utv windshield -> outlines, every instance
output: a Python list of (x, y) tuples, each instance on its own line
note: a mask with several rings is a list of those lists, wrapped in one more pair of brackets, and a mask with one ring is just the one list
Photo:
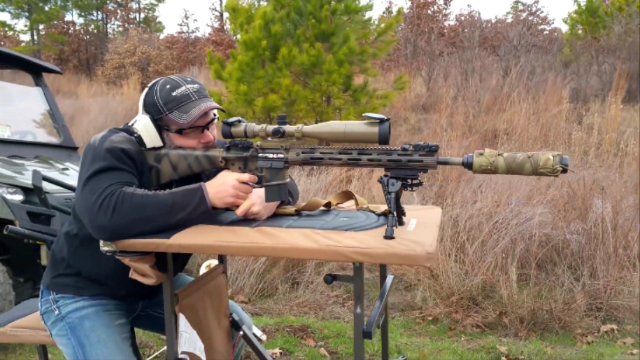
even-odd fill
[(0, 70), (0, 141), (7, 139), (29, 142), (60, 143), (62, 137), (55, 125), (51, 111), (41, 88), (37, 87), (29, 74), (21, 71), (11, 70)]

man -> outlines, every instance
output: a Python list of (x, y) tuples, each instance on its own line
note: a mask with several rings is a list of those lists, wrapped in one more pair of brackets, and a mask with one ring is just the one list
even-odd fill
[[(222, 209), (236, 207), (237, 215), (246, 218), (263, 219), (273, 214), (279, 203), (265, 203), (264, 189), (253, 189), (249, 184), (257, 181), (255, 175), (216, 171), (181, 180), (162, 189), (151, 189), (142, 147), (126, 127), (107, 130), (95, 136), (87, 145), (83, 153), (75, 201), (70, 219), (63, 227), (51, 250), (49, 264), (43, 278), (40, 296), (40, 315), (51, 336), (68, 360), (116, 359), (121, 360), (135, 359), (130, 331), (131, 326), (164, 335), (164, 311), (161, 285), (148, 286), (129, 277), (130, 268), (115, 257), (103, 254), (99, 249), (99, 240), (112, 241), (192, 226), (205, 222)], [(196, 149), (220, 145), (216, 132), (217, 110), (223, 109), (213, 101), (202, 84), (191, 78), (183, 76), (167, 76), (153, 82), (141, 98), (143, 110), (148, 115), (166, 146)], [(176, 254), (174, 279), (176, 290), (194, 280), (182, 272), (192, 254)], [(251, 329), (251, 318), (236, 304), (230, 301), (230, 309)], [(287, 204), (293, 204), (299, 199), (296, 184), (291, 182)], [(242, 341), (233, 358), (239, 359), (245, 345)]]

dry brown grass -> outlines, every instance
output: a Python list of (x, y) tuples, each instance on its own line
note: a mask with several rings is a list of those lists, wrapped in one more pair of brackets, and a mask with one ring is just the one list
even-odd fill
[[(486, 146), (512, 151), (555, 149), (570, 155), (572, 173), (556, 179), (473, 175), (462, 168), (443, 168), (426, 176), (427, 184), (417, 192), (404, 197), (407, 204), (437, 205), (444, 209), (440, 235), (441, 263), (428, 269), (392, 268), (402, 281), (395, 290), (401, 293), (403, 310), (419, 315), (426, 313), (449, 317), (468, 325), (493, 327), (519, 334), (575, 327), (588, 322), (638, 320), (639, 285), (638, 242), (639, 238), (638, 185), (638, 107), (622, 107), (620, 100), (629, 79), (622, 70), (606, 103), (592, 103), (580, 116), (569, 103), (566, 82), (558, 75), (532, 82), (521, 82), (516, 70), (509, 79), (478, 65), (476, 77), (466, 81), (453, 70), (436, 85), (426, 89), (417, 82), (386, 111), (393, 121), (392, 143), (419, 141), (439, 142), (443, 156), (461, 156)], [(326, 302), (345, 292), (328, 287), (321, 282), (324, 272), (350, 269), (348, 265), (288, 260), (231, 258), (231, 289), (249, 298), (276, 297), (283, 312), (303, 311), (303, 305), (319, 312)], [(112, 126), (119, 126), (135, 115), (138, 97), (137, 80), (132, 78), (129, 86), (111, 88), (71, 75), (49, 79), (76, 139), (82, 146), (94, 134)], [(383, 199), (376, 180), (381, 171), (365, 169), (317, 169), (292, 170), (306, 200), (312, 196), (323, 196), (347, 188), (363, 196), (371, 202), (382, 203)], [(205, 70), (197, 77), (214, 87)], [(327, 316), (348, 312), (350, 308), (337, 306), (338, 313), (326, 312)], [(314, 297), (322, 294), (332, 296), (313, 301)]]

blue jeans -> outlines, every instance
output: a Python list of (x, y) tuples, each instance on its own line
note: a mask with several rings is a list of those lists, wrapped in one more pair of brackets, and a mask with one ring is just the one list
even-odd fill
[[(59, 294), (49, 291), (42, 285), (40, 293), (40, 316), (50, 335), (67, 360), (106, 360), (113, 359), (123, 360), (136, 359), (132, 346), (131, 327), (164, 335), (165, 331), (163, 299), (162, 295), (150, 300), (125, 302), (103, 297), (89, 297)], [(243, 324), (250, 328), (253, 326), (251, 318), (234, 301), (229, 301), (230, 311), (238, 316)], [(194, 279), (184, 274), (179, 274), (174, 279), (176, 291)], [(247, 344), (241, 340), (232, 359), (239, 359)], [(232, 337), (234, 344), (238, 333), (232, 330)]]

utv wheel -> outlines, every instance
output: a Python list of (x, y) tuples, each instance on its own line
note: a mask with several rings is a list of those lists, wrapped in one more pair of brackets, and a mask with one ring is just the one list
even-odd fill
[(13, 284), (10, 277), (8, 272), (4, 265), (0, 264), (0, 313), (3, 313), (11, 309), (15, 306), (15, 294), (13, 290)]

